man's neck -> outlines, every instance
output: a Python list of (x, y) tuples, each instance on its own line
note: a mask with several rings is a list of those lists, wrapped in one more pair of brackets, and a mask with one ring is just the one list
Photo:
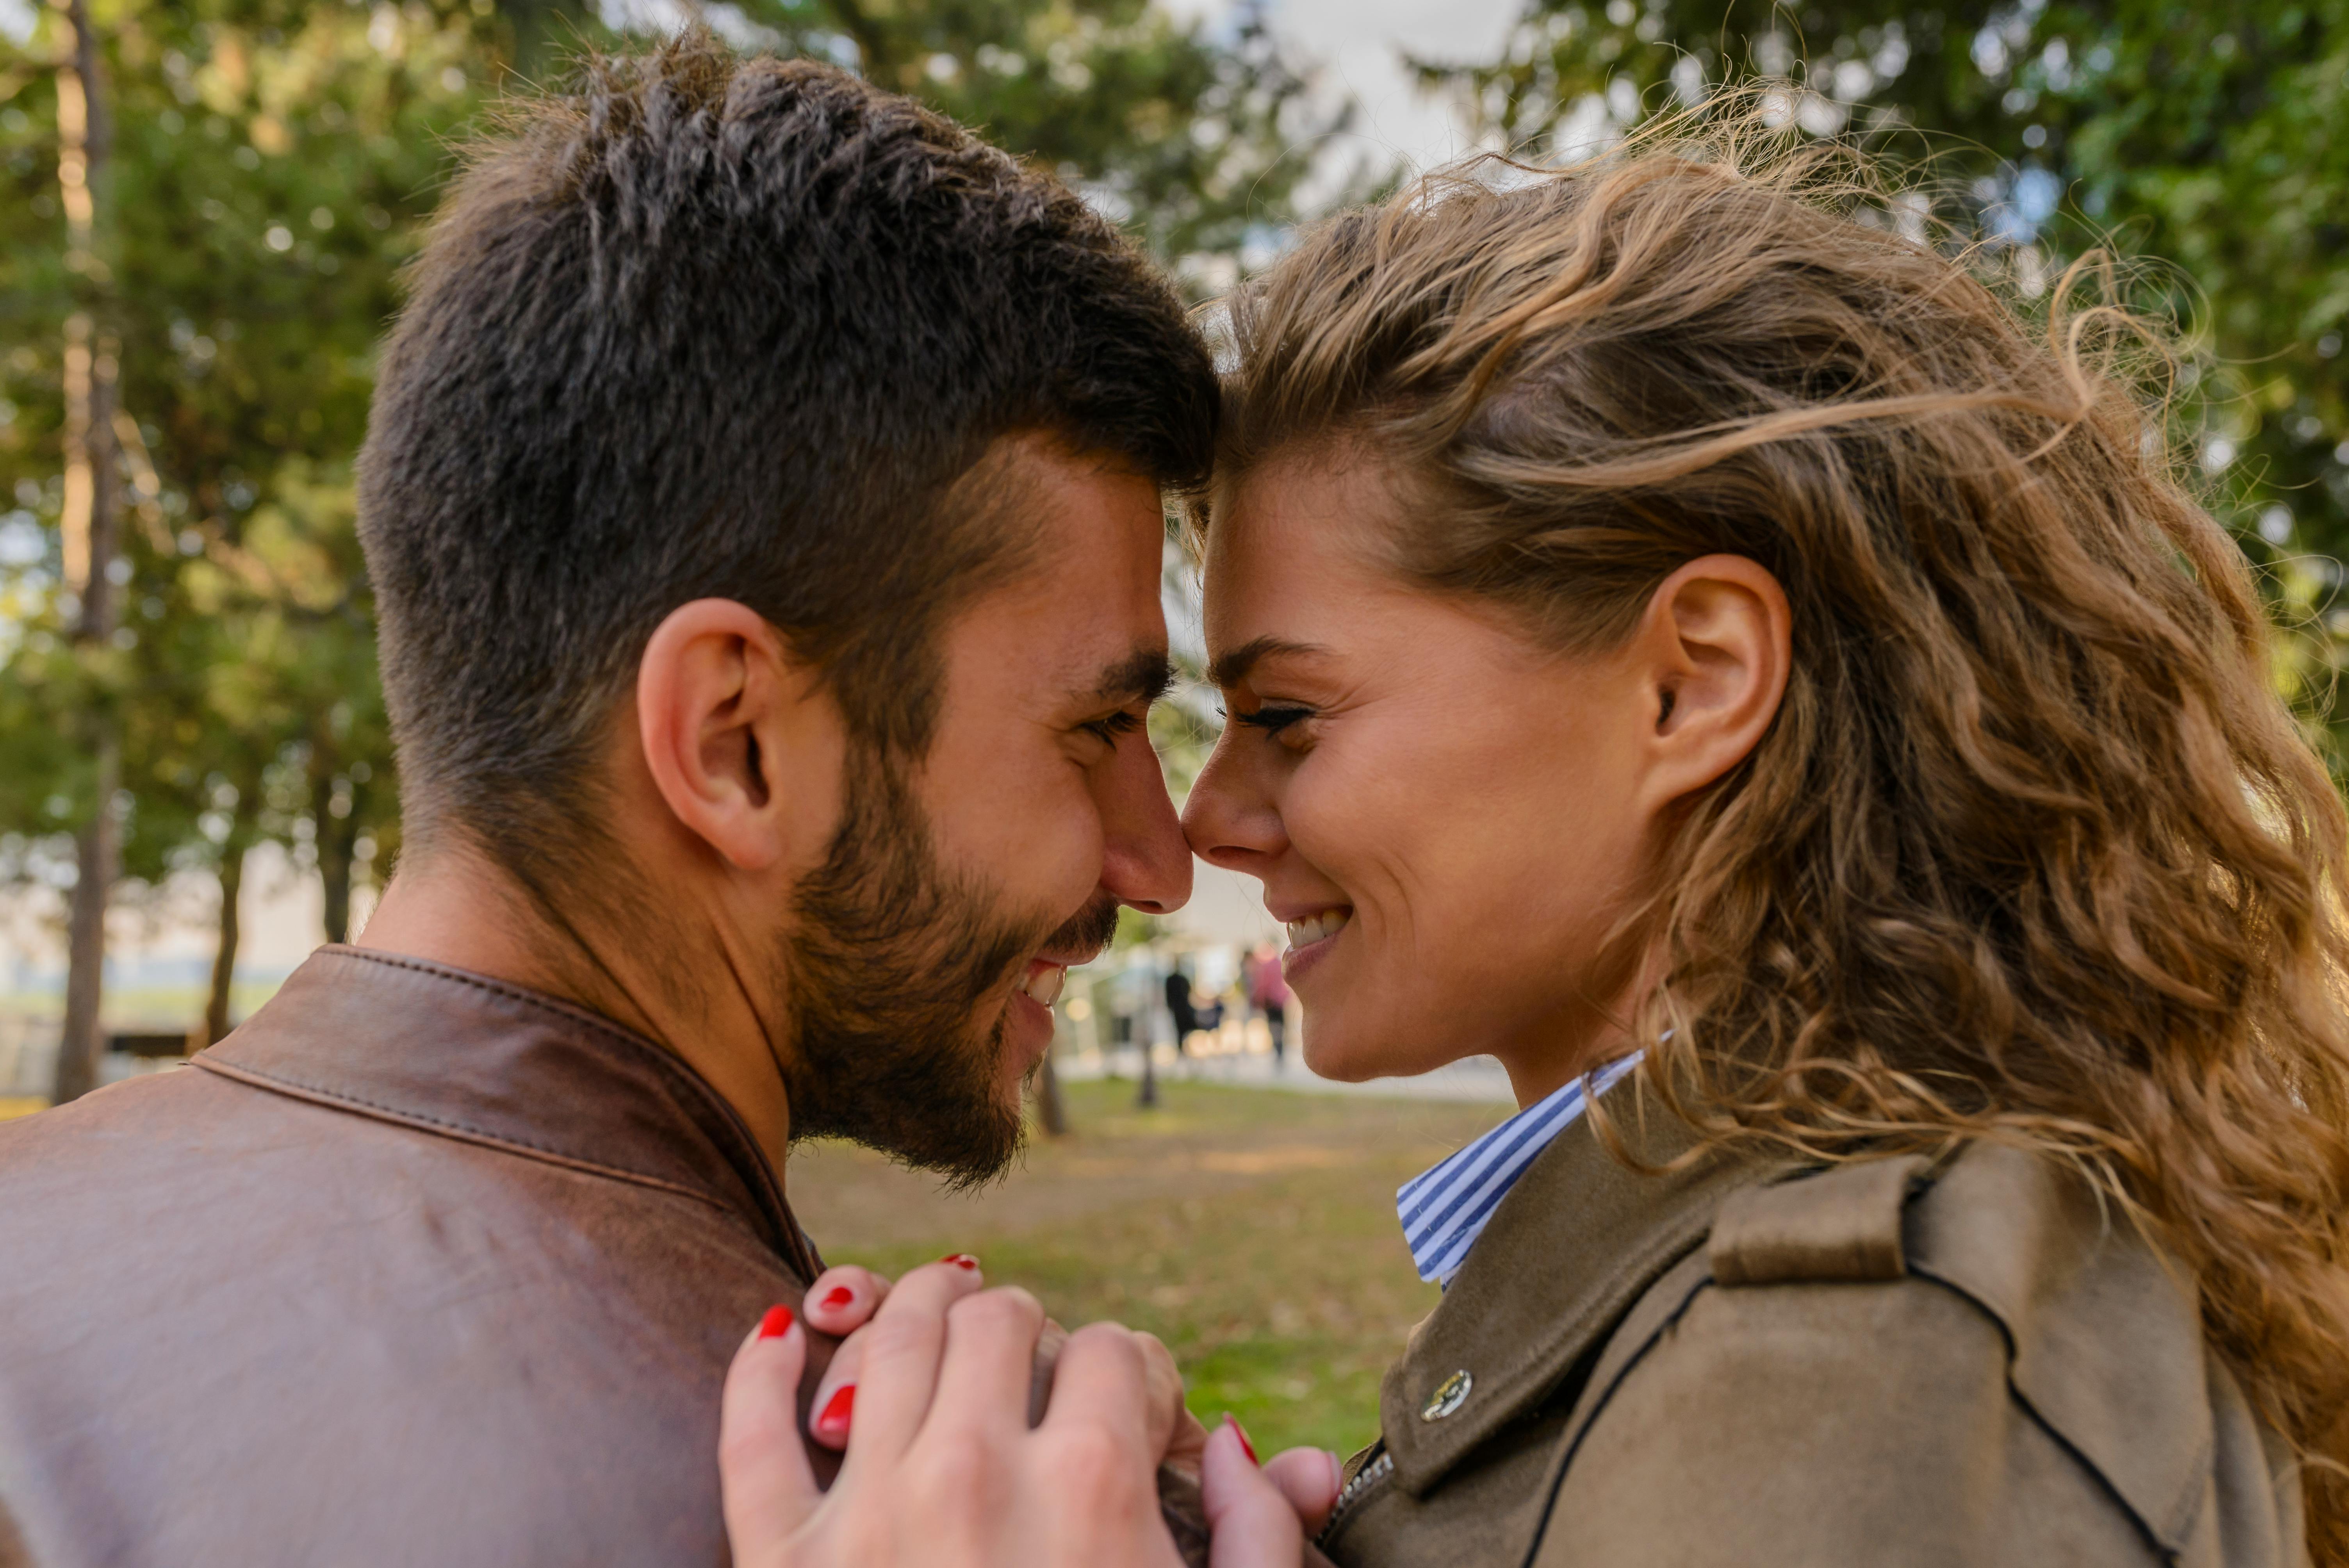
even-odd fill
[[(788, 1100), (761, 1012), (740, 986), (742, 965), (711, 962), (719, 939), (698, 960), (647, 951), (639, 941), (605, 941), (576, 921), (559, 927), (536, 911), (527, 894), (485, 857), (469, 849), (446, 847), (400, 868), (354, 943), (358, 946), (444, 964), (524, 986), (592, 1011), (668, 1049), (730, 1104), (764, 1151), (781, 1183), (791, 1127)], [(716, 984), (688, 988), (689, 1002), (655, 978), (680, 962), (708, 969)]]

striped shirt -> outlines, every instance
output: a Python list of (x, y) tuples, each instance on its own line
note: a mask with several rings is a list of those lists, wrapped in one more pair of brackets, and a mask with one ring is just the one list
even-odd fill
[(1556, 1137), (1582, 1115), (1589, 1100), (1603, 1093), (1634, 1068), (1643, 1053), (1635, 1052), (1576, 1078), (1530, 1108), (1526, 1108), (1402, 1186), (1397, 1196), (1398, 1214), (1421, 1279), (1448, 1286), (1502, 1199)]

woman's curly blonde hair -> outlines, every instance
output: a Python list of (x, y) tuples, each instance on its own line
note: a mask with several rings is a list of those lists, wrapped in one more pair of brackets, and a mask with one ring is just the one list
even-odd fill
[(1772, 570), (1793, 605), (1793, 674), (1775, 725), (1745, 764), (1687, 807), (1658, 896), (1630, 934), (1663, 956), (1636, 1022), (1656, 1091), (1717, 1140), (1764, 1139), (1820, 1159), (1987, 1135), (2079, 1161), (2198, 1275), (2207, 1334), (2269, 1420), (2307, 1457), (2309, 1540), (2320, 1561), (2349, 1561), (2349, 1027), (2344, 1025), (2343, 802), (2270, 680), (2271, 626), (2243, 553), (2172, 469), (2163, 405), (2139, 372), (2163, 363), (2160, 334), (2112, 304), (2093, 267), (2073, 269), (2044, 305), (2025, 310), (1971, 253), (1910, 233), (1856, 150), (1801, 143), (1735, 118), (1642, 136), (1578, 168), (1456, 170), (1324, 223), (1228, 303), (1226, 408), (1216, 487), (1191, 505), (1202, 538), (1234, 480), (1297, 443), (1345, 439), (1381, 457), (1409, 500), (1381, 542), (1402, 574), (1436, 591), (1504, 603), (1558, 648), (1593, 650), (1628, 634), (1659, 582), (1696, 556), (1734, 552)]

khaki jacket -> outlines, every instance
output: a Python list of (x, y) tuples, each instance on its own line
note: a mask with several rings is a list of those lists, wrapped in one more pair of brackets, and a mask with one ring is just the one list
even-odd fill
[[(1723, 1156), (1668, 1175), (1639, 1175), (1606, 1153), (1587, 1119), (1565, 1131), (1506, 1198), (1437, 1311), (1421, 1326), (1382, 1387), (1381, 1442), (1356, 1458), (1322, 1545), (1341, 1568), (1861, 1564), (2282, 1565), (2304, 1563), (2300, 1484), (2287, 1446), (2254, 1418), (2236, 1381), (2204, 1343), (2193, 1285), (2081, 1182), (2049, 1161), (2002, 1147), (1971, 1144), (1937, 1169), (1912, 1156), (1816, 1170)], [(1640, 1097), (1636, 1078), (1606, 1097), (1629, 1142), (1657, 1161), (1691, 1148), (1692, 1136)]]

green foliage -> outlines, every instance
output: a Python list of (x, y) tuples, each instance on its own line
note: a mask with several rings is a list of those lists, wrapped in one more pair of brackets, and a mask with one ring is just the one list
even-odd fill
[[(95, 810), (83, 760), (16, 748), (16, 736), (72, 734), (68, 715), (102, 707), (123, 740), (124, 872), (138, 882), (206, 863), (264, 833), (324, 860), (330, 888), (392, 823), (389, 757), (373, 665), (371, 614), (351, 524), (350, 460), (364, 430), (375, 339), (396, 304), (396, 277), (449, 160), (447, 143), (479, 105), (491, 28), (470, 6), (122, 3), (98, 7), (112, 151), (95, 187), (99, 228), (88, 263), (68, 257), (57, 190), (55, 59), (64, 32), (54, 15), (0, 70), (0, 227), (25, 239), (0, 252), (10, 349), (0, 367), (0, 490), (17, 503), (6, 516), (8, 706), (0, 793), (19, 872), (40, 863), (44, 838)], [(121, 624), (110, 647), (73, 646), (57, 539), (62, 321), (77, 306), (92, 310), (119, 371), (119, 480), (127, 493), (119, 558)]]
[[(330, 913), (356, 862), (388, 852), (398, 833), (388, 740), (374, 660), (372, 607), (354, 533), (351, 465), (364, 430), (377, 344), (459, 144), (490, 97), (565, 71), (567, 56), (616, 43), (599, 5), (536, 0), (96, 0), (113, 153), (97, 184), (98, 236), (88, 263), (68, 255), (58, 187), (56, 77), (66, 28), (50, 9), (22, 46), (0, 45), (0, 876), (70, 876), (69, 832), (98, 808), (80, 717), (100, 712), (123, 740), (124, 873), (135, 883), (217, 864), (258, 838), (276, 838), (326, 876)], [(835, 58), (921, 98), (1062, 172), (1203, 293), (1223, 284), (1277, 232), (1304, 164), (1284, 150), (1323, 130), (1252, 10), (1222, 33), (1176, 20), (1141, 0), (748, 0), (701, 11), (742, 46)], [(75, 645), (68, 635), (78, 607), (59, 586), (64, 321), (88, 309), (113, 350), (124, 411), (121, 629), (110, 646)]]
[(1423, 80), (1455, 92), (1485, 130), (1506, 145), (1549, 156), (1676, 101), (1696, 102), (1723, 80), (1775, 80), (1780, 109), (1811, 133), (1834, 134), (1854, 122), (1911, 175), (1947, 195), (1943, 215), (1978, 225), (1992, 245), (2013, 251), (2026, 288), (2095, 244), (2176, 264), (2168, 306), (2189, 327), (2181, 417), (2212, 484), (2213, 498), (2256, 560), (2274, 564), (2279, 603), (2307, 615), (2309, 637), (2287, 679), (2324, 700), (2349, 611), (2331, 609), (2349, 550), (2349, 8), (2343, 0), (2257, 0), (2205, 7), (2162, 0), (2055, 0), (1923, 5), (1895, 0), (1826, 0), (1793, 6), (1743, 0), (1613, 0), (1603, 7), (1564, 0), (1530, 0), (1499, 60), (1468, 67), (1421, 62)]

